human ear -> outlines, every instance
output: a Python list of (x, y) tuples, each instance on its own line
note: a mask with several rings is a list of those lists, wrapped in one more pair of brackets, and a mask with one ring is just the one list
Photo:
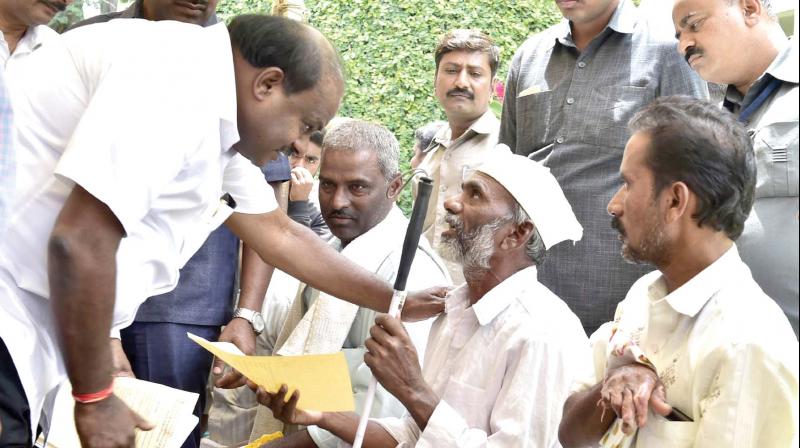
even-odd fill
[(693, 214), (693, 210), (689, 209), (689, 204), (693, 197), (692, 192), (684, 182), (674, 182), (671, 186), (664, 190), (664, 192), (667, 211), (665, 215), (667, 221), (672, 222), (676, 221), (682, 217), (688, 212)]
[(741, 7), (743, 10), (745, 23), (751, 26), (757, 24), (761, 18), (761, 14), (763, 9), (762, 0), (742, 0)]
[(253, 92), (255, 97), (259, 100), (264, 100), (277, 89), (282, 89), (285, 76), (283, 70), (276, 67), (268, 67), (260, 70), (254, 78), (253, 83)]
[(509, 234), (503, 238), (500, 247), (505, 250), (511, 250), (521, 246), (524, 246), (532, 235), (533, 229), (533, 224), (529, 221), (514, 226)]
[(403, 180), (401, 174), (397, 174), (393, 180), (389, 182), (387, 190), (387, 196), (390, 198), (397, 198), (403, 185)]

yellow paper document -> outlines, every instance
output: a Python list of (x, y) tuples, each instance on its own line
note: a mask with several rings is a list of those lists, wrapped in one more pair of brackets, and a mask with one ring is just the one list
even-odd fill
[(190, 338), (267, 391), (276, 392), (283, 383), (289, 387), (288, 397), (295, 389), (300, 391), (298, 408), (302, 409), (329, 412), (354, 411), (353, 393), (347, 364), (343, 352), (323, 355), (285, 356), (244, 356), (230, 343), (213, 343), (188, 332)]

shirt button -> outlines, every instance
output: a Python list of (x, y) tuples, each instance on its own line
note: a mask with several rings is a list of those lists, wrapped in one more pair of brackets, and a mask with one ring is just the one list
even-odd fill
[(572, 105), (575, 101), (575, 99), (570, 97), (566, 101), (567, 104)]
[(559, 136), (558, 138), (557, 136), (556, 142), (559, 144), (563, 143), (565, 139), (564, 138), (563, 136)]
[(440, 189), (441, 192), (445, 192), (446, 191), (446, 187), (445, 186), (441, 186)]
[(577, 64), (579, 68), (585, 68), (587, 64), (585, 63), (587, 62), (581, 61), (579, 62), (577, 63), (579, 64)]

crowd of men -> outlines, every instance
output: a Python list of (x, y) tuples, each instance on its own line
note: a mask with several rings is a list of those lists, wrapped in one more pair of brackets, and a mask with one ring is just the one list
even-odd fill
[[(798, 444), (798, 44), (784, 36), (769, 0), (675, 0), (673, 40), (653, 31), (630, 0), (555, 0), (565, 20), (527, 39), (511, 59), (501, 119), (488, 109), (502, 57), (494, 40), (477, 29), (445, 32), (432, 55), (434, 95), (447, 119), (418, 129), (411, 164), (435, 181), (401, 319), (386, 316), (408, 220), (394, 203), (404, 184), (398, 140), (386, 126), (356, 119), (335, 119), (347, 84), (335, 45), (309, 25), (277, 17), (242, 14), (225, 26), (215, 18), (216, 1), (138, 0), (127, 10), (86, 20), (59, 36), (45, 25), (70, 0), (13, 0), (0, 3), (0, 441), (0, 447), (30, 447), (52, 422), (52, 401), (61, 383), (71, 382), (77, 432), (85, 447), (132, 447), (135, 431), (154, 428), (114, 395), (114, 376), (128, 375), (200, 394), (194, 414), (209, 417), (184, 443), (185, 448), (207, 444), (236, 447), (278, 430), (285, 435), (264, 447), (338, 447), (353, 443), (360, 414), (369, 414), (364, 447), (480, 447), (790, 447)], [(357, 412), (335, 413), (296, 408), (303, 391), (265, 390), (218, 362), (186, 338), (186, 331), (236, 345), (243, 353), (285, 356), (345, 352)], [(708, 103), (708, 82), (727, 85), (723, 104)], [(364, 409), (371, 377), (381, 383), (372, 408)]]

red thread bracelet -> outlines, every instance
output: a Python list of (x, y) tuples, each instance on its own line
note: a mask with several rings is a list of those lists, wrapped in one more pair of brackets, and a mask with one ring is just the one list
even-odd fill
[(105, 399), (112, 395), (114, 383), (112, 379), (112, 381), (108, 387), (104, 389), (93, 393), (79, 394), (73, 391), (72, 394), (74, 400), (79, 403), (84, 404), (96, 403)]

